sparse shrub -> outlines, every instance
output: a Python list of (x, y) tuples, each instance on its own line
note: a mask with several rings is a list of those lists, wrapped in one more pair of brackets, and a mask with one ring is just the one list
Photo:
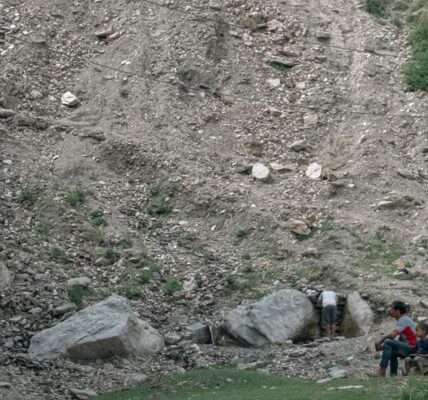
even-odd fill
[(51, 259), (59, 263), (67, 264), (71, 262), (70, 261), (66, 254), (66, 253), (62, 248), (56, 247), (54, 247), (49, 250), (49, 255)]
[(165, 284), (163, 288), (164, 294), (168, 296), (170, 296), (179, 291), (183, 289), (182, 284), (178, 279), (174, 278), (170, 278)]
[(121, 295), (131, 300), (133, 300), (141, 298), (143, 295), (142, 290), (137, 287), (133, 285), (127, 285), (123, 287), (122, 287), (120, 291)]
[(73, 285), (68, 291), (68, 295), (70, 302), (76, 304), (77, 308), (80, 309), (83, 307), (84, 301), (84, 297), (85, 297), (90, 294), (90, 289), (87, 287), (80, 285)]
[(412, 47), (412, 58), (405, 67), (405, 75), (407, 84), (411, 90), (419, 90), (428, 91), (428, 17), (417, 22), (416, 23), (411, 33), (409, 40)]
[(133, 247), (133, 240), (128, 236), (124, 238), (122, 238), (119, 242), (119, 246), (125, 249), (129, 249)]
[(38, 239), (42, 240), (46, 238), (49, 234), (51, 227), (50, 223), (49, 223), (46, 221), (39, 221), (36, 226), (36, 234)]
[(252, 227), (245, 227), (247, 228), (239, 229), (237, 232), (235, 236), (235, 238), (237, 242), (241, 242), (244, 239), (250, 234), (253, 229)]
[(422, 379), (413, 378), (408, 380), (407, 384), (402, 393), (401, 400), (426, 400), (428, 397), (428, 382), (422, 378)]
[(154, 272), (149, 269), (145, 269), (138, 275), (137, 276), (137, 281), (142, 284), (146, 284), (150, 282), (152, 278)]
[(113, 250), (115, 249), (109, 248), (105, 250), (104, 257), (112, 264), (116, 262), (120, 259), (120, 253), (119, 253)]
[(99, 227), (93, 226), (88, 223), (83, 226), (82, 234), (82, 238), (87, 241), (91, 242), (98, 245), (103, 245), (105, 241), (105, 234), (104, 230)]
[(21, 203), (26, 204), (31, 206), (35, 205), (37, 201), (41, 198), (41, 194), (39, 191), (35, 191), (30, 189), (24, 189), (21, 193), (19, 200)]
[(405, 11), (409, 9), (410, 8), (410, 4), (406, 1), (400, 0), (394, 4), (393, 9), (395, 11)]
[(70, 205), (74, 207), (75, 206), (80, 205), (84, 203), (86, 198), (86, 193), (80, 188), (76, 188), (72, 190), (67, 194), (66, 200)]
[(389, 0), (365, 0), (364, 5), (366, 11), (374, 15), (379, 17), (383, 17), (386, 15), (386, 11)]
[(146, 211), (149, 215), (154, 216), (156, 216), (167, 215), (171, 213), (173, 209), (171, 205), (164, 199), (157, 199), (157, 200), (151, 203), (147, 206)]
[(101, 210), (95, 210), (90, 213), (90, 219), (92, 226), (96, 227), (105, 226), (107, 225), (107, 223), (104, 218), (103, 213)]

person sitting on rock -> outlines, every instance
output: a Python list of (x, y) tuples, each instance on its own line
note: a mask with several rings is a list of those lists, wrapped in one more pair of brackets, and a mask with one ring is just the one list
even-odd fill
[[(391, 306), (389, 312), (390, 315), (397, 320), (396, 327), (388, 334), (375, 342), (375, 347), (376, 351), (382, 350), (382, 354), (378, 376), (384, 377), (389, 363), (390, 366), (390, 375), (393, 376), (397, 375), (398, 367), (398, 357), (405, 358), (416, 352), (417, 339), (416, 336), (416, 323), (407, 315), (408, 309), (407, 305), (401, 301), (394, 301)], [(394, 339), (398, 337), (398, 341)]]
[(338, 299), (336, 293), (333, 291), (323, 291), (320, 295), (318, 301), (318, 306), (322, 306), (322, 323), (325, 330), (327, 336), (329, 340), (334, 340), (336, 328), (337, 305)]
[(411, 367), (417, 367), (418, 372), (422, 375), (424, 374), (424, 368), (428, 366), (428, 337), (427, 339), (428, 331), (428, 325), (424, 322), (419, 322), (416, 328), (417, 341), (416, 352), (415, 354), (411, 354), (410, 356), (405, 358), (405, 371), (403, 371), (403, 375), (407, 375), (410, 373)]

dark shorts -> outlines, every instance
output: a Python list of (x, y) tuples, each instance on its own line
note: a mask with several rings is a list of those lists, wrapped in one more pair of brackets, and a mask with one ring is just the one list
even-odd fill
[(329, 305), (322, 308), (322, 322), (324, 326), (328, 325), (332, 325), (336, 323), (337, 307), (333, 305)]

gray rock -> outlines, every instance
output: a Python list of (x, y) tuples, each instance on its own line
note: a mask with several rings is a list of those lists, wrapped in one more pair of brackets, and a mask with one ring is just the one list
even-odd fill
[(85, 400), (91, 398), (89, 397), (93, 397), (97, 396), (97, 393), (95, 391), (88, 389), (84, 389), (86, 390), (72, 388), (71, 390), (70, 388), (70, 392), (74, 399), (75, 398), (81, 400)]
[(382, 210), (386, 209), (409, 208), (419, 206), (423, 203), (422, 202), (409, 195), (402, 196), (391, 196), (381, 201), (377, 204), (376, 209)]
[(76, 96), (75, 95), (68, 91), (69, 92), (64, 93), (62, 97), (61, 98), (61, 103), (66, 106), (71, 107), (77, 106), (80, 102)]
[(281, 344), (291, 339), (313, 339), (319, 337), (318, 317), (310, 300), (302, 293), (294, 289), (285, 289), (266, 297), (256, 303), (244, 306), (240, 306), (230, 312), (227, 316), (225, 322), (225, 327), (229, 333), (239, 341), (248, 344), (255, 346), (261, 346), (270, 343), (277, 344)]
[(82, 276), (83, 277), (72, 278), (67, 281), (67, 287), (70, 288), (71, 288), (78, 285), (80, 286), (87, 287), (89, 286), (91, 282), (90, 278), (89, 278)]
[(127, 376), (125, 384), (127, 385), (125, 386), (132, 386), (144, 383), (146, 381), (147, 377), (145, 374), (136, 373), (132, 373)]
[(73, 311), (76, 311), (77, 308), (75, 304), (72, 303), (68, 303), (57, 307), (53, 310), (53, 315), (56, 316), (60, 316)]
[(330, 367), (329, 372), (330, 376), (334, 379), (338, 379), (345, 378), (349, 375), (348, 374), (347, 370), (340, 366), (335, 366), (331, 368)]
[(289, 146), (289, 149), (293, 151), (298, 152), (306, 150), (308, 146), (305, 140), (298, 140), (294, 142)]
[(311, 230), (304, 221), (297, 220), (293, 219), (290, 219), (284, 223), (284, 226), (291, 231), (296, 234), (306, 236), (310, 234)]
[(32, 359), (47, 360), (52, 360), (62, 356), (74, 359), (92, 359), (106, 358), (112, 356), (141, 355), (158, 353), (164, 346), (164, 340), (159, 332), (143, 321), (137, 318), (132, 311), (128, 301), (122, 297), (114, 295), (102, 301), (75, 314), (65, 321), (51, 328), (45, 330), (32, 337), (28, 353)]
[(11, 383), (2, 381), (0, 383), (0, 388), (7, 388), (5, 389), (11, 388), (12, 384), (11, 386)]
[(368, 333), (374, 322), (374, 315), (368, 303), (355, 291), (348, 294), (346, 306), (344, 312), (340, 330), (349, 336), (354, 336), (361, 335)]
[(0, 108), (0, 118), (6, 118), (13, 117), (15, 114), (16, 113), (12, 110), (8, 109)]
[(0, 262), (0, 289), (3, 289), (10, 285), (11, 281), (11, 276), (9, 271), (6, 266), (3, 262)]
[(201, 323), (197, 323), (190, 325), (188, 329), (191, 333), (191, 337), (194, 342), (201, 344), (208, 344), (212, 343), (211, 333), (208, 325)]
[(255, 163), (252, 168), (252, 176), (258, 180), (265, 181), (269, 179), (270, 177), (270, 172), (269, 168), (265, 165), (261, 163)]

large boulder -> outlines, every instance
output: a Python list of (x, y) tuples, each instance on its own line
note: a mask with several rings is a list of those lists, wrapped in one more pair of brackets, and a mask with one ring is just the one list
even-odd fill
[(353, 337), (368, 333), (373, 324), (374, 316), (369, 304), (363, 299), (361, 297), (358, 292), (355, 291), (348, 294), (340, 329), (340, 330), (344, 335)]
[(312, 304), (305, 294), (293, 289), (284, 289), (266, 297), (260, 301), (250, 305), (240, 306), (230, 312), (227, 316), (225, 322), (225, 327), (230, 334), (241, 343), (258, 347), (269, 343), (276, 344), (280, 344), (290, 340), (298, 340), (313, 339), (319, 337), (319, 330), (318, 317)]
[(41, 360), (52, 360), (61, 356), (76, 359), (83, 359), (90, 360), (109, 357), (114, 355), (118, 356), (152, 354), (159, 352), (164, 346), (164, 339), (157, 331), (145, 322), (137, 318), (132, 311), (128, 301), (124, 298), (113, 294), (108, 298), (75, 314), (65, 321), (51, 328), (42, 331), (32, 338), (29, 349), (29, 355), (33, 358)]

